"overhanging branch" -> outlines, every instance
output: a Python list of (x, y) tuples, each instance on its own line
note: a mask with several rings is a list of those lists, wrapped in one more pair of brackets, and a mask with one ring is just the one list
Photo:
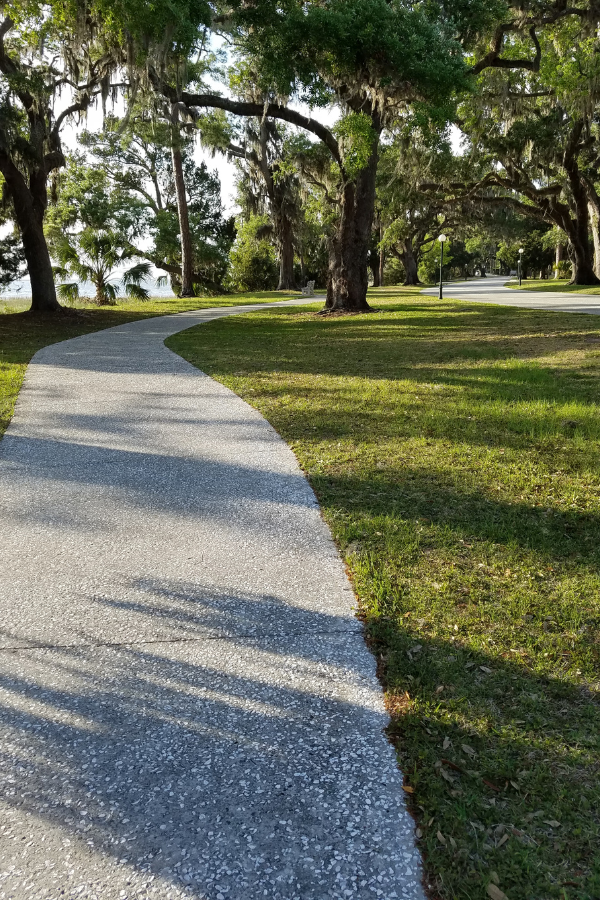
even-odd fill
[(173, 103), (183, 103), (188, 109), (205, 108), (221, 109), (232, 114), (245, 117), (274, 118), (282, 120), (315, 134), (328, 148), (343, 174), (344, 169), (338, 143), (332, 132), (325, 126), (313, 119), (283, 105), (274, 103), (264, 104), (247, 101), (238, 101), (211, 94), (192, 94), (184, 91), (180, 92), (163, 81), (155, 71), (149, 70), (149, 77), (155, 89)]

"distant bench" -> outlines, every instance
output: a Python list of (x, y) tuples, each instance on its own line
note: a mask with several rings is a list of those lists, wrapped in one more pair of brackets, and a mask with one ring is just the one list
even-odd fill
[(315, 281), (309, 281), (306, 286), (301, 289), (301, 294), (308, 296), (313, 296), (314, 294)]

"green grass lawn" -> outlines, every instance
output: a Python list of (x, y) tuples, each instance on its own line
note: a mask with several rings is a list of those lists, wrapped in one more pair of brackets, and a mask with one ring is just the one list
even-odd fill
[(281, 300), (300, 294), (277, 292), (254, 292), (216, 297), (184, 299), (152, 299), (148, 301), (121, 301), (114, 307), (98, 307), (90, 305), (82, 305), (69, 316), (34, 317), (24, 311), (30, 301), (13, 301), (0, 299), (0, 439), (13, 413), (15, 402), (22, 383), (27, 365), (36, 351), (49, 344), (94, 331), (115, 326), (133, 320), (202, 308)]
[(323, 319), (305, 308), (268, 311), (222, 320), (171, 337), (166, 344), (256, 406), (293, 448), (319, 498), (325, 516), (348, 563), (392, 718), (389, 734), (406, 777), (406, 797), (415, 816), (432, 897), (478, 900), (506, 895), (511, 900), (597, 900), (600, 896), (600, 414), (600, 322), (592, 317), (437, 300), (407, 289), (380, 289), (369, 293), (376, 314)]
[(521, 288), (517, 281), (507, 283), (507, 287), (518, 290), (549, 292), (568, 292), (588, 294), (600, 294), (600, 286), (582, 286), (569, 284), (568, 280), (558, 279), (527, 279), (522, 282)]

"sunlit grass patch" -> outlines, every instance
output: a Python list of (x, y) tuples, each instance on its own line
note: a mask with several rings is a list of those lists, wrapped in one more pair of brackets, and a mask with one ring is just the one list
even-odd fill
[(406, 779), (433, 892), (446, 899), (481, 900), (494, 881), (510, 900), (589, 900), (600, 897), (600, 382), (599, 323), (593, 317), (441, 301), (411, 291), (383, 288), (369, 295), (378, 313), (325, 320), (306, 310), (272, 310), (202, 326), (171, 338), (168, 345), (258, 407), (296, 452), (351, 570), (370, 644), (376, 654), (392, 720), (390, 730)]
[(570, 284), (567, 279), (524, 279), (520, 287), (518, 281), (507, 282), (508, 287), (519, 290), (550, 292), (568, 292), (590, 294), (600, 294), (600, 286), (586, 286)]

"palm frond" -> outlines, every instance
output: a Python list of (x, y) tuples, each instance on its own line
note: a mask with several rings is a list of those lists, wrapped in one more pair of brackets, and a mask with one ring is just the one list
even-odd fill
[(79, 285), (75, 282), (70, 283), (65, 283), (58, 285), (57, 292), (60, 299), (65, 302), (71, 304), (75, 302), (79, 299)]
[(112, 282), (105, 282), (103, 289), (105, 294), (110, 300), (115, 301), (118, 296), (120, 291), (118, 283)]
[(123, 283), (125, 286), (132, 284), (140, 285), (141, 282), (150, 277), (152, 268), (151, 264), (148, 262), (142, 262), (133, 266), (124, 272), (122, 278)]
[(145, 301), (149, 299), (149, 291), (138, 284), (134, 283), (126, 284), (125, 292), (128, 297), (142, 301)]

